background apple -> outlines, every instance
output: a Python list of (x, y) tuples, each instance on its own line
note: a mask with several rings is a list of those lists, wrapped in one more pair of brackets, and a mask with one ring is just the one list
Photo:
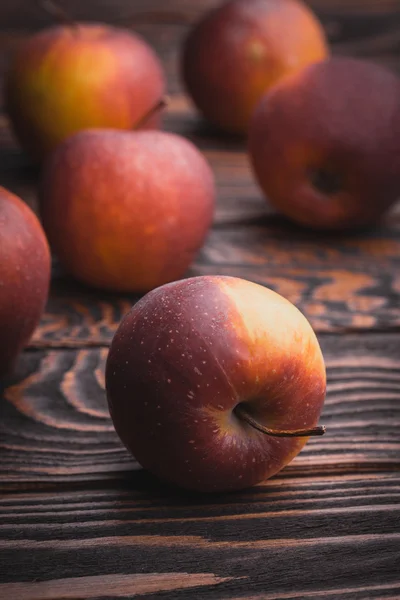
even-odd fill
[(113, 130), (88, 130), (71, 137), (56, 150), (46, 165), (41, 186), (40, 203), (44, 225), (52, 247), (67, 271), (84, 283), (109, 290), (129, 292), (143, 292), (182, 276), (203, 243), (212, 221), (215, 195), (213, 175), (205, 159), (190, 142), (179, 136), (158, 131), (124, 132)]
[(308, 7), (300, 0), (231, 0), (206, 15), (191, 31), (184, 46), (182, 61), (183, 77), (188, 91), (198, 108), (208, 120), (228, 132), (242, 134), (247, 132), (249, 121), (256, 105), (264, 93), (283, 77), (299, 70), (310, 63), (324, 59), (329, 52), (324, 32), (319, 22)]
[(48, 294), (50, 275), (50, 253), (44, 233), (37, 218), (29, 207), (15, 195), (0, 186), (0, 347), (0, 379), (11, 373), (18, 355), (31, 336), (38, 323), (44, 309)]
[(254, 170), (261, 187), (271, 203), (281, 212), (297, 222), (314, 228), (337, 229), (375, 224), (384, 211), (400, 197), (400, 79), (384, 67), (366, 61), (337, 57), (308, 67), (301, 72), (285, 79), (264, 97), (256, 111), (250, 128), (249, 147)]
[[(40, 159), (68, 136), (80, 130), (95, 127), (108, 127), (131, 130), (161, 98), (165, 90), (164, 78), (160, 62), (149, 46), (138, 36), (127, 30), (99, 24), (76, 24), (69, 26), (55, 26), (33, 35), (22, 45), (12, 61), (5, 83), (7, 109), (15, 131), (21, 143), (35, 159)], [(154, 117), (142, 126), (153, 127), (158, 124), (159, 116)]]
[(152, 291), (139, 301), (122, 321), (112, 342), (106, 366), (106, 387), (111, 414), (117, 433), (142, 466), (163, 479), (183, 487), (203, 491), (224, 491), (248, 487), (273, 475), (294, 458), (307, 441), (304, 437), (276, 437), (257, 431), (245, 416), (277, 431), (312, 429), (308, 433), (323, 433), (321, 428), (315, 428), (325, 397), (325, 366), (318, 342), (308, 321), (290, 302), (268, 289), (241, 279), (218, 276), (205, 276), (192, 278), (169, 284)]

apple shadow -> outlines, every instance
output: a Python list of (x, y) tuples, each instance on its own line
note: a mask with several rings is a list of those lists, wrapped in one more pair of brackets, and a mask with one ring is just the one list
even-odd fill
[(17, 148), (0, 145), (0, 185), (21, 198), (33, 209), (37, 211), (37, 188), (40, 180), (41, 168), (38, 164), (33, 163), (25, 153)]
[(62, 267), (55, 256), (53, 256), (52, 267), (51, 286), (48, 303), (47, 310), (66, 307), (62, 304), (71, 300), (76, 301), (81, 301), (86, 304), (95, 306), (103, 302), (115, 303), (122, 301), (127, 301), (133, 306), (144, 294), (140, 293), (122, 292), (116, 292), (88, 285), (76, 279), (66, 271)]
[(246, 148), (246, 136), (226, 132), (215, 125), (209, 122), (200, 115), (193, 111), (190, 116), (183, 119), (181, 115), (177, 116), (172, 115), (168, 115), (164, 124), (164, 130), (182, 135), (191, 141), (202, 150), (210, 149), (217, 150), (226, 150), (243, 152)]
[(344, 228), (340, 230), (323, 230), (296, 223), (283, 215), (276, 212), (268, 212), (267, 210), (265, 214), (245, 221), (246, 226), (253, 226), (261, 229), (265, 229), (265, 233), (271, 236), (271, 231), (277, 238), (286, 239), (290, 239), (291, 242), (302, 243), (314, 242), (318, 245), (337, 245), (349, 239), (355, 241), (367, 238), (376, 238), (387, 234), (389, 230), (392, 230), (394, 225), (398, 227), (399, 217), (389, 213), (383, 215), (381, 219), (373, 224), (355, 227)]
[(233, 504), (256, 498), (262, 494), (265, 498), (265, 486), (260, 485), (237, 490), (222, 492), (202, 492), (194, 490), (189, 490), (174, 484), (161, 480), (157, 477), (148, 471), (140, 467), (136, 470), (126, 472), (123, 480), (118, 483), (124, 493), (128, 492), (138, 492), (145, 495), (149, 499), (153, 501), (162, 501), (164, 505), (169, 506), (191, 507), (200, 506), (214, 506), (220, 504)]

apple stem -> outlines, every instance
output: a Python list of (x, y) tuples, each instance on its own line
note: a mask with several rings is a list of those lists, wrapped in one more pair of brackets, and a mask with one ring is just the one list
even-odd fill
[(36, 0), (37, 5), (41, 8), (57, 21), (61, 24), (68, 26), (74, 30), (76, 30), (78, 27), (77, 23), (72, 19), (63, 7), (61, 7), (59, 3), (54, 0)]
[(235, 409), (236, 415), (257, 430), (267, 435), (275, 437), (300, 437), (319, 436), (324, 435), (326, 428), (323, 426), (317, 426), (312, 428), (306, 429), (284, 430), (278, 430), (267, 428), (259, 423), (251, 416), (247, 412), (242, 405), (238, 405)]
[(168, 104), (168, 99), (165, 97), (161, 99), (144, 114), (135, 125), (134, 124), (133, 130), (137, 130), (155, 114), (165, 108)]

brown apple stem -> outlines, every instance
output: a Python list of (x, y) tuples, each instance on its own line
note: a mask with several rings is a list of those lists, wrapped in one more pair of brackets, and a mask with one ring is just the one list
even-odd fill
[(76, 22), (71, 18), (64, 8), (59, 5), (55, 0), (36, 0), (37, 5), (41, 8), (57, 21), (61, 24), (68, 26), (75, 30), (76, 30), (78, 26)]
[(300, 437), (319, 436), (324, 435), (326, 428), (323, 426), (317, 426), (309, 429), (279, 430), (271, 429), (264, 426), (259, 423), (244, 409), (243, 405), (238, 405), (235, 409), (236, 415), (257, 430), (267, 435), (275, 437)]
[(133, 130), (137, 130), (138, 129), (155, 114), (165, 108), (168, 104), (168, 99), (165, 97), (161, 99), (144, 114), (135, 125), (134, 124)]

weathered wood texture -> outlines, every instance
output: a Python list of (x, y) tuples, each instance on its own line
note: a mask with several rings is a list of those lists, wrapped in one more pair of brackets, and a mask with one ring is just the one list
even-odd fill
[(398, 566), (400, 559), (400, 474), (383, 472), (378, 474), (305, 477), (299, 479), (293, 476), (279, 477), (253, 489), (235, 494), (207, 498), (177, 493), (145, 479), (132, 477), (116, 488), (99, 486), (93, 489), (62, 489), (9, 495), (0, 499), (0, 596), (8, 600), (64, 600), (68, 599), (132, 597), (149, 598), (238, 598), (271, 600), (309, 598), (398, 598), (400, 593)]
[[(16, 379), (4, 392), (0, 407), (0, 487), (7, 488), (16, 483), (35, 481), (85, 481), (104, 478), (117, 478), (137, 467), (116, 436), (109, 417), (104, 389), (104, 364), (107, 354), (106, 348), (92, 349), (85, 348), (80, 350), (27, 351), (21, 358)], [(398, 434), (400, 419), (400, 341), (399, 336), (366, 335), (324, 336), (321, 341), (327, 364), (328, 380), (328, 394), (321, 421), (328, 427), (325, 437), (311, 439), (299, 456), (287, 469), (288, 473), (302, 473), (355, 472), (379, 469), (400, 469), (400, 440)]]

